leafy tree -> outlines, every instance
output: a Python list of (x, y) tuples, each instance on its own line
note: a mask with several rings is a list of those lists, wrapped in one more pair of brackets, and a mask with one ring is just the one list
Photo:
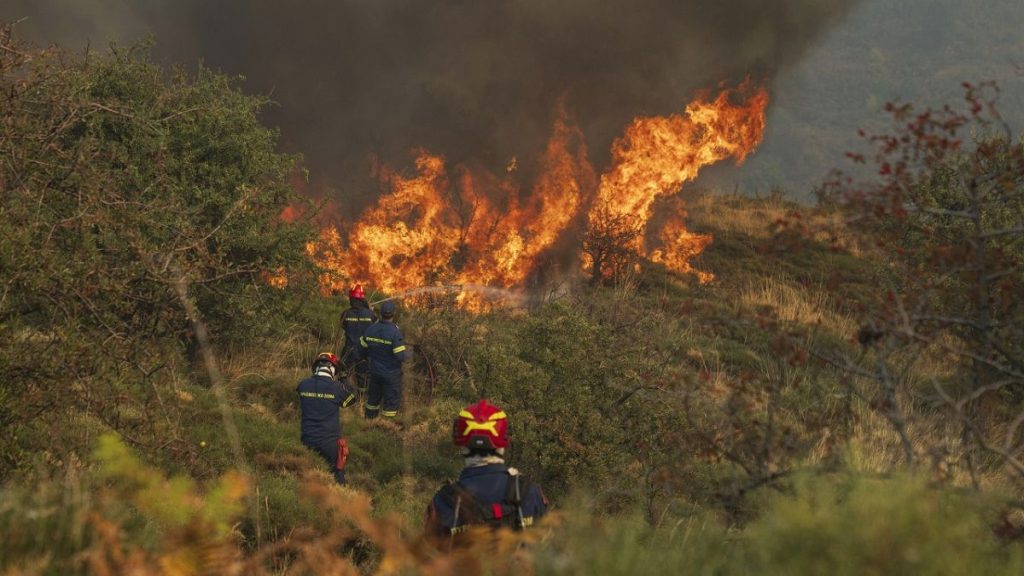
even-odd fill
[(257, 116), (268, 100), (240, 93), (232, 80), (202, 68), (192, 77), (179, 70), (167, 74), (149, 61), (145, 47), (73, 55), (56, 48), (38, 51), (16, 42), (9, 25), (0, 29), (0, 286), (0, 425), (11, 442), (0, 449), (0, 477), (20, 460), (18, 437), (40, 416), (67, 410), (86, 413), (144, 444), (133, 429), (160, 427), (153, 408), (162, 401), (154, 379), (191, 342), (193, 317), (188, 317), (182, 298), (193, 299), (219, 343), (241, 342), (269, 333), (280, 321), (289, 292), (267, 286), (267, 271), (309, 269), (303, 246), (310, 233), (303, 225), (286, 223), (278, 217), (294, 196), (288, 181), (297, 159), (276, 152), (276, 132), (261, 125)]
[[(861, 350), (856, 355), (837, 350), (817, 350), (814, 355), (848, 372), (852, 391), (889, 420), (901, 439), (906, 462), (913, 462), (919, 455), (907, 416), (910, 401), (943, 406), (959, 424), (967, 466), (976, 475), (978, 454), (971, 446), (982, 449), (987, 461), (1006, 466), (1024, 479), (1024, 444), (1020, 435), (1024, 417), (1024, 265), (1024, 146), (1013, 138), (997, 109), (998, 89), (994, 84), (966, 85), (965, 109), (949, 107), (919, 111), (909, 104), (889, 104), (886, 109), (893, 120), (890, 132), (864, 136), (874, 150), (872, 155), (850, 154), (854, 161), (877, 170), (877, 179), (865, 183), (839, 172), (822, 189), (822, 201), (845, 215), (845, 231), (833, 231), (833, 249), (855, 248), (879, 255), (884, 263), (876, 301), (862, 311), (863, 326), (856, 336)], [(925, 380), (926, 387), (910, 386), (913, 380)], [(851, 240), (840, 243), (842, 233)]]

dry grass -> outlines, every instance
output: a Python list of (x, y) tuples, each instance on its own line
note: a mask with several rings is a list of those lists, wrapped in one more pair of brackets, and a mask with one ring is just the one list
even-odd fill
[[(855, 257), (863, 257), (864, 245), (852, 236), (841, 213), (818, 208), (796, 204), (779, 196), (771, 196), (764, 198), (751, 198), (732, 194), (724, 195), (705, 193), (687, 200), (686, 207), (689, 213), (688, 222), (690, 228), (699, 231), (712, 229), (719, 233), (761, 241), (771, 239), (778, 223), (785, 221), (805, 227), (809, 239), (828, 245), (839, 245)], [(793, 218), (798, 213), (799, 219)]]
[(823, 290), (815, 290), (795, 287), (780, 280), (769, 277), (757, 280), (741, 289), (740, 300), (744, 305), (752, 309), (770, 308), (782, 322), (810, 326), (817, 326), (839, 336), (848, 336), (856, 333), (857, 327), (853, 319), (835, 312), (831, 296)]
[(245, 377), (254, 376), (266, 379), (280, 378), (289, 381), (305, 374), (312, 360), (320, 350), (316, 341), (303, 330), (290, 330), (288, 335), (254, 350), (243, 353), (221, 354), (218, 358), (224, 379), (230, 385)]
[(747, 236), (751, 238), (764, 239), (770, 237), (770, 227), (772, 223), (784, 217), (794, 206), (778, 198), (755, 199), (730, 195), (717, 195), (708, 193), (697, 196), (689, 200), (686, 206), (689, 213), (688, 221), (693, 229), (700, 230), (710, 228), (723, 232)]
[(703, 388), (708, 397), (716, 401), (721, 401), (728, 397), (731, 391), (729, 374), (723, 365), (717, 350), (703, 351), (692, 347), (686, 353), (687, 358), (693, 363), (698, 366), (701, 373), (705, 375), (706, 380)]

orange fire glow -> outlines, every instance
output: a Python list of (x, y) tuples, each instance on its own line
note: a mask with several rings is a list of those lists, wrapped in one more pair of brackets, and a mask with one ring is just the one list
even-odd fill
[[(684, 273), (693, 272), (690, 261), (710, 243), (710, 237), (690, 234), (680, 220), (672, 220), (660, 236), (664, 246), (656, 253), (647, 253), (643, 245), (647, 223), (652, 214), (652, 207), (657, 198), (678, 192), (682, 185), (696, 178), (701, 168), (732, 156), (740, 164), (759, 144), (763, 134), (768, 95), (766, 90), (747, 81), (735, 90), (722, 92), (713, 100), (699, 98), (686, 108), (685, 113), (663, 117), (637, 118), (627, 129), (625, 135), (613, 143), (613, 167), (602, 175), (597, 197), (589, 215), (590, 229), (599, 229), (611, 222), (620, 227), (628, 226), (638, 230), (632, 249), (638, 254), (663, 263), (671, 269)], [(701, 280), (710, 280), (706, 274)]]
[(682, 273), (695, 274), (704, 282), (712, 276), (692, 269), (691, 262), (711, 241), (711, 236), (689, 233), (683, 221), (684, 213), (669, 219), (660, 234), (660, 246), (648, 252), (644, 238), (655, 200), (677, 193), (683, 184), (694, 179), (702, 167), (732, 157), (739, 163), (758, 146), (764, 130), (768, 91), (747, 82), (712, 99), (699, 97), (679, 115), (637, 118), (613, 145), (611, 166), (598, 178), (588, 158), (582, 134), (562, 108), (559, 113), (540, 163), (539, 175), (525, 197), (515, 182), (518, 161), (512, 157), (501, 176), (447, 165), (443, 157), (422, 150), (416, 158), (416, 175), (407, 177), (382, 168), (381, 177), (390, 188), (350, 229), (341, 233), (334, 225), (322, 228), (319, 239), (306, 248), (327, 271), (320, 281), (325, 292), (346, 290), (350, 284), (361, 283), (393, 295), (419, 287), (446, 284), (467, 284), (508, 288), (527, 285), (543, 259), (574, 225), (600, 229), (605, 218), (624, 219), (641, 232), (630, 249), (639, 255)]
[(694, 274), (702, 284), (710, 282), (715, 278), (713, 274), (693, 268), (692, 260), (702, 252), (712, 242), (712, 236), (707, 234), (697, 234), (687, 230), (684, 222), (678, 217), (673, 217), (663, 227), (659, 235), (663, 246), (652, 251), (649, 256), (652, 261), (661, 263), (678, 272)]

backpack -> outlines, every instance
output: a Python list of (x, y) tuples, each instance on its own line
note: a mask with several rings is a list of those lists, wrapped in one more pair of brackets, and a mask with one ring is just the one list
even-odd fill
[(519, 530), (524, 529), (524, 523), (521, 505), (522, 498), (532, 487), (532, 483), (527, 477), (521, 476), (515, 468), (509, 468), (505, 494), (501, 502), (482, 503), (459, 482), (449, 483), (441, 488), (439, 496), (454, 512), (454, 523), (449, 529), (453, 535), (475, 525), (484, 525), (496, 529), (503, 527)]

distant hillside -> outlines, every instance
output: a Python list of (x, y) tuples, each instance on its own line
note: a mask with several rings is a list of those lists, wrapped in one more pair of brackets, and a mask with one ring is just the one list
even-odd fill
[(845, 167), (844, 153), (859, 148), (858, 128), (877, 127), (884, 117), (879, 112), (885, 103), (896, 99), (930, 108), (962, 102), (961, 82), (998, 81), (1004, 90), (1000, 108), (1019, 136), (1024, 130), (1024, 34), (1024, 4), (1016, 0), (899, 0), (863, 0), (843, 22), (826, 34), (817, 48), (808, 51), (807, 57), (775, 79), (765, 139), (759, 151), (738, 171), (719, 170), (706, 184), (728, 190), (738, 186), (746, 191), (765, 193), (775, 187), (796, 198), (810, 198), (810, 193), (831, 167)]

